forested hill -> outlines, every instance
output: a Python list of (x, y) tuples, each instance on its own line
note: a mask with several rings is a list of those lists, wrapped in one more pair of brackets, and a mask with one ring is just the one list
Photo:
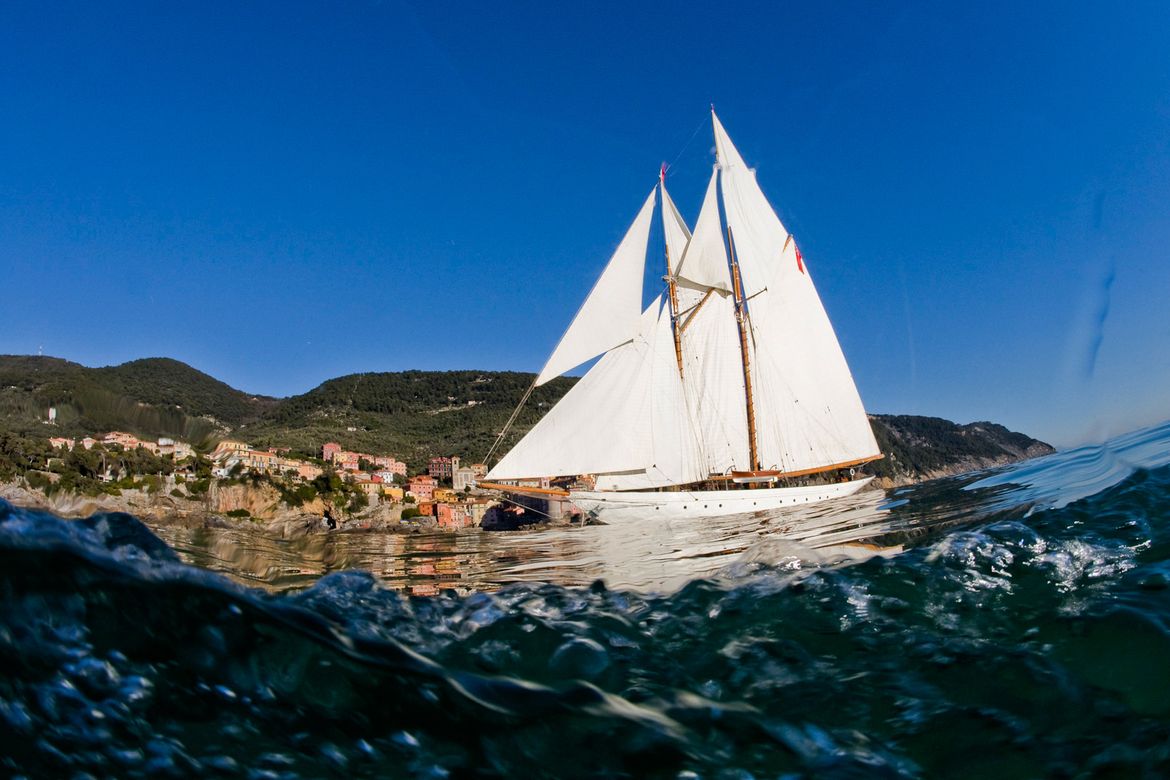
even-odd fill
[[(25, 356), (0, 356), (0, 429), (31, 436), (81, 436), (121, 429), (144, 437), (175, 436), (208, 447), (220, 438), (235, 437), (261, 447), (288, 447), (296, 454), (315, 455), (325, 441), (336, 441), (348, 449), (397, 456), (419, 470), (433, 454), (457, 454), (470, 461), (481, 460), (534, 377), (527, 373), (476, 371), (369, 373), (333, 378), (304, 394), (280, 400), (241, 392), (179, 361), (154, 357), (107, 368), (89, 368), (57, 358)], [(993, 423), (958, 425), (938, 418), (879, 415), (870, 418), (885, 459), (867, 467), (870, 473), (899, 482), (1008, 462), (1052, 451), (1047, 445)], [(577, 380), (561, 377), (536, 389), (512, 428), (503, 450), (519, 439)], [(57, 408), (56, 425), (45, 423), (49, 406)]]
[(886, 458), (868, 465), (867, 472), (894, 482), (907, 482), (995, 466), (1052, 453), (1054, 449), (1049, 445), (991, 422), (977, 422), (961, 425), (940, 418), (908, 415), (869, 415), (878, 445)]
[[(147, 358), (105, 368), (90, 368), (58, 358), (34, 356), (0, 356), (0, 428), (29, 435), (81, 436), (121, 429), (144, 436), (176, 436), (195, 443), (216, 438), (260, 417), (278, 403), (276, 399), (246, 394), (181, 362), (166, 358)], [(55, 407), (57, 418), (54, 427), (45, 424), (49, 407)]]
[[(356, 374), (329, 380), (308, 393), (286, 399), (257, 422), (244, 427), (239, 434), (249, 441), (270, 446), (286, 446), (305, 454), (318, 450), (324, 441), (337, 441), (347, 448), (377, 454), (390, 453), (419, 469), (432, 455), (455, 454), (475, 462), (485, 457), (496, 436), (535, 377), (531, 373), (462, 371), (438, 372), (407, 371), (398, 373)], [(573, 384), (576, 380), (561, 377), (536, 388), (512, 428), (504, 446), (516, 442)]]

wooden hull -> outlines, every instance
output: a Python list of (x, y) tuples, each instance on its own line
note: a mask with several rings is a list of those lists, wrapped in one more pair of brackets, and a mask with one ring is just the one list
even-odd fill
[(806, 505), (851, 495), (872, 481), (872, 476), (847, 482), (795, 487), (702, 491), (657, 492), (645, 491), (604, 492), (600, 491), (572, 491), (568, 499), (587, 514), (605, 523), (653, 521), (656, 517), (671, 520), (684, 519), (698, 520), (706, 518), (766, 511), (787, 507)]

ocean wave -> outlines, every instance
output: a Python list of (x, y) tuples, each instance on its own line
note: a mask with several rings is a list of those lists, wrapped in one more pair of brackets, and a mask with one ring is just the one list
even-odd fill
[(656, 566), (691, 562), (695, 575), (673, 588), (616, 587), (611, 583), (498, 582), (481, 592), (411, 596), (367, 570), (319, 576), (309, 587), (272, 594), (188, 563), (128, 514), (106, 514), (74, 522), (0, 503), (0, 767), (11, 776), (228, 777), (546, 776), (733, 777), (1160, 776), (1170, 772), (1170, 584), (1170, 427), (1126, 439), (1112, 452), (1078, 450), (992, 474), (946, 480), (808, 516), (755, 517), (753, 537), (717, 556), (712, 538), (696, 538), (705, 554), (656, 552)]

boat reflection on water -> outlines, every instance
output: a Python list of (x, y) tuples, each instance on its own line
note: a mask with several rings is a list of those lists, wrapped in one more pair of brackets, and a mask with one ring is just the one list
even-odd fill
[(449, 588), (461, 593), (493, 590), (512, 582), (548, 582), (565, 586), (585, 586), (602, 579), (609, 588), (668, 593), (697, 578), (737, 578), (763, 566), (791, 568), (838, 565), (878, 555), (893, 555), (940, 531), (987, 515), (967, 492), (961, 504), (952, 500), (975, 480), (975, 476), (929, 483), (889, 493), (873, 489), (827, 504), (708, 519), (701, 523), (651, 518), (644, 523), (547, 527), (494, 533), (471, 529), (455, 533), (315, 533), (292, 539), (274, 539), (248, 527), (194, 529), (163, 525), (154, 529), (189, 563), (224, 573), (242, 583), (275, 591), (303, 589), (327, 573), (351, 569), (368, 570), (389, 587), (415, 595), (432, 595)]

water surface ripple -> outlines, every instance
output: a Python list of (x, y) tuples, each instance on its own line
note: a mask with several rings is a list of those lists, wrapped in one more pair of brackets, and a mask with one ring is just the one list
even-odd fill
[(280, 543), (233, 531), (172, 533), (165, 543), (128, 515), (112, 514), (72, 522), (0, 504), (0, 763), (3, 775), (35, 777), (830, 777), (1162, 777), (1170, 771), (1170, 424), (1008, 469), (929, 483), (808, 511), (733, 518), (703, 526), (585, 527), (494, 535), (394, 536), (336, 534)]

